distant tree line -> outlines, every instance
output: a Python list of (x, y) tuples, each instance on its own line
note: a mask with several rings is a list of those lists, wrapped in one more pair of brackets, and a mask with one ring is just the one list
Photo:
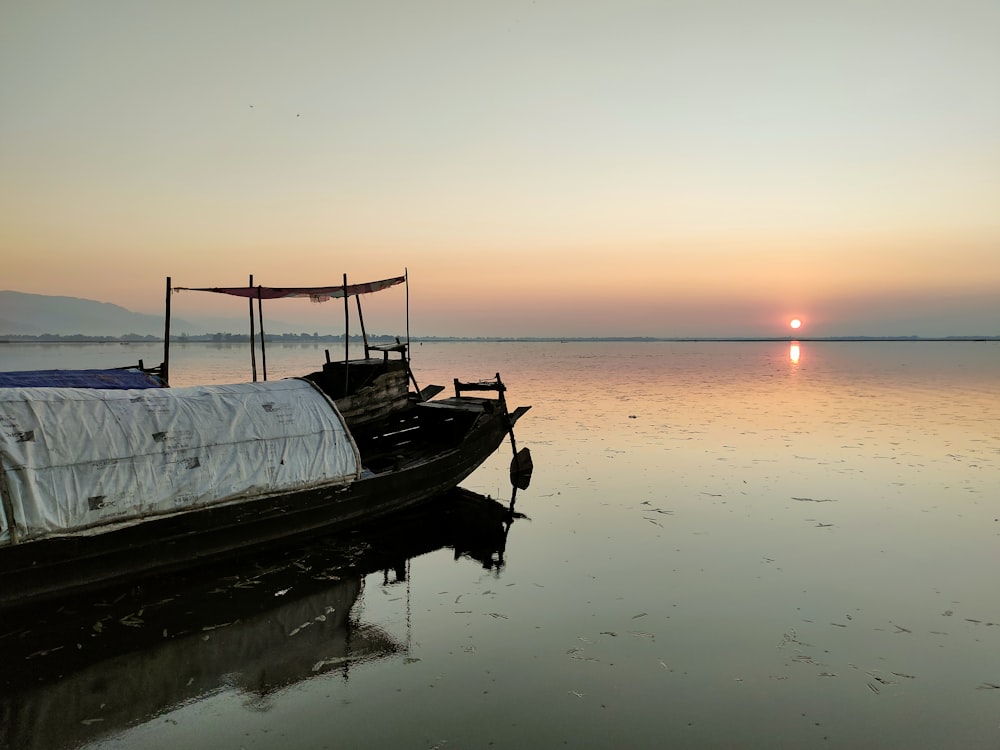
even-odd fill
[[(130, 333), (119, 336), (91, 335), (87, 334), (44, 334), (14, 334), (0, 335), (0, 341), (11, 342), (95, 343), (138, 342), (163, 342), (163, 336), (145, 335)], [(343, 342), (344, 338), (343, 334), (304, 333), (265, 333), (265, 342), (283, 342), (300, 343)], [(181, 333), (177, 335), (171, 335), (171, 341), (180, 343), (195, 342), (234, 343), (248, 343), (250, 336), (245, 333), (239, 334), (224, 332), (196, 334)], [(368, 335), (368, 343), (377, 344), (390, 343), (396, 340), (395, 335)], [(361, 343), (364, 338), (360, 335), (350, 335), (350, 341)]]
[[(320, 334), (316, 332), (310, 333), (265, 333), (265, 342), (271, 342), (304, 343), (343, 342), (344, 338), (343, 334)], [(210, 334), (191, 334), (183, 333), (176, 336), (171, 336), (171, 341), (181, 342), (246, 343), (250, 340), (249, 334), (243, 333), (238, 334), (225, 332), (217, 332)], [(372, 344), (395, 342), (396, 337), (388, 335), (368, 335), (368, 341)], [(365, 339), (359, 334), (349, 336), (350, 341), (361, 343)], [(255, 339), (259, 339), (259, 333)]]
[(131, 333), (118, 336), (114, 336), (83, 334), (56, 334), (44, 333), (42, 334), (8, 334), (0, 335), (0, 339), (9, 342), (54, 342), (77, 343), (112, 342), (153, 342), (162, 341), (163, 336), (146, 335)]

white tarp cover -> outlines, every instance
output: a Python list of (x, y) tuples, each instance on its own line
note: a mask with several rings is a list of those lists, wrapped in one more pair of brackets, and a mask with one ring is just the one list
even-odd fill
[(246, 497), (298, 489), (333, 482), (349, 482), (358, 477), (360, 464), (356, 447), (331, 401), (305, 380), (291, 379), (260, 383), (143, 390), (105, 390), (62, 388), (0, 388), (0, 543), (10, 543), (10, 523), (15, 526), (18, 542)]

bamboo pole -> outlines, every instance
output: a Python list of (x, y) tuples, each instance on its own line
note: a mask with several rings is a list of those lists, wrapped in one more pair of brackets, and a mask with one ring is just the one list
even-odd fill
[[(253, 382), (257, 382), (257, 373), (255, 347), (255, 329), (253, 303), (253, 299), (248, 297), (249, 306), (250, 328), (250, 347), (252, 371), (252, 378)], [(249, 287), (253, 287), (253, 274), (249, 275)]]
[(344, 390), (345, 396), (349, 393), (349, 302), (347, 285), (347, 276), (346, 272), (343, 276), (345, 324), (344, 340), (345, 344)]
[[(408, 272), (408, 268), (404, 268), (404, 272), (406, 295), (406, 343), (407, 341), (406, 354), (407, 362), (409, 363), (411, 355), (410, 346), (410, 327), (409, 304), (409, 293)], [(415, 380), (414, 383), (416, 385)]]
[(369, 358), (369, 346), (365, 327), (360, 299), (361, 299), (361, 295), (356, 295), (355, 297), (357, 305), (358, 314), (363, 340), (365, 359)]
[(164, 335), (164, 349), (163, 360), (161, 366), (161, 378), (165, 386), (169, 384), (169, 355), (170, 333), (171, 301), (171, 277), (167, 276), (166, 281), (165, 314)]
[(258, 285), (257, 290), (258, 312), (258, 316), (260, 331), (261, 357), (263, 380), (267, 381), (266, 359), (265, 336), (262, 309), (261, 287)]
[(411, 356), (410, 329), (409, 302), (409, 293), (408, 268), (404, 268), (405, 290), (406, 291), (405, 300), (406, 338), (406, 367), (408, 375), (413, 384), (416, 393), (420, 394), (420, 389), (415, 377), (410, 366)]

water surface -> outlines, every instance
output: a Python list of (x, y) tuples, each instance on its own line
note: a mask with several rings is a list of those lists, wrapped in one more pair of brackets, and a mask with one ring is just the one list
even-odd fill
[[(413, 367), (420, 385), (503, 374), (510, 405), (533, 404), (517, 429), (518, 445), (530, 447), (536, 465), (531, 487), (517, 494), (516, 509), (529, 516), (511, 525), (502, 566), (481, 564), (444, 546), (409, 559), (405, 594), (379, 571), (364, 577), (350, 617), (405, 646), (343, 671), (321, 671), (261, 693), (248, 690), (238, 663), (231, 681), (152, 712), (105, 705), (80, 724), (77, 745), (93, 748), (553, 747), (996, 747), (1000, 742), (1000, 608), (994, 575), (1000, 538), (1000, 400), (996, 390), (1000, 345), (969, 342), (753, 343), (571, 343), (459, 343), (414, 345)], [(0, 352), (6, 369), (159, 361), (157, 347), (6, 345)], [(243, 347), (188, 344), (171, 349), (174, 384), (239, 381), (250, 372)], [(273, 377), (315, 369), (324, 358), (322, 345), (269, 346), (268, 367)], [(463, 484), (473, 491), (509, 500), (506, 447)]]

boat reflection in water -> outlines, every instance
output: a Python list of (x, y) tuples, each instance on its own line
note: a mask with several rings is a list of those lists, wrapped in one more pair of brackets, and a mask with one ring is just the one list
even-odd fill
[(346, 676), (351, 665), (404, 653), (408, 642), (363, 621), (351, 610), (371, 572), (384, 571), (386, 581), (406, 581), (407, 560), (446, 547), (489, 568), (502, 567), (508, 531), (516, 516), (511, 506), (459, 488), (415, 511), (352, 534), (318, 540), (298, 549), (200, 571), (198, 575), (157, 579), (132, 590), (108, 592), (43, 608), (5, 613), (0, 628), (5, 667), (0, 673), (0, 748), (72, 748), (147, 720), (207, 694), (234, 687), (254, 703), (265, 703), (272, 692), (314, 676), (339, 670)]

